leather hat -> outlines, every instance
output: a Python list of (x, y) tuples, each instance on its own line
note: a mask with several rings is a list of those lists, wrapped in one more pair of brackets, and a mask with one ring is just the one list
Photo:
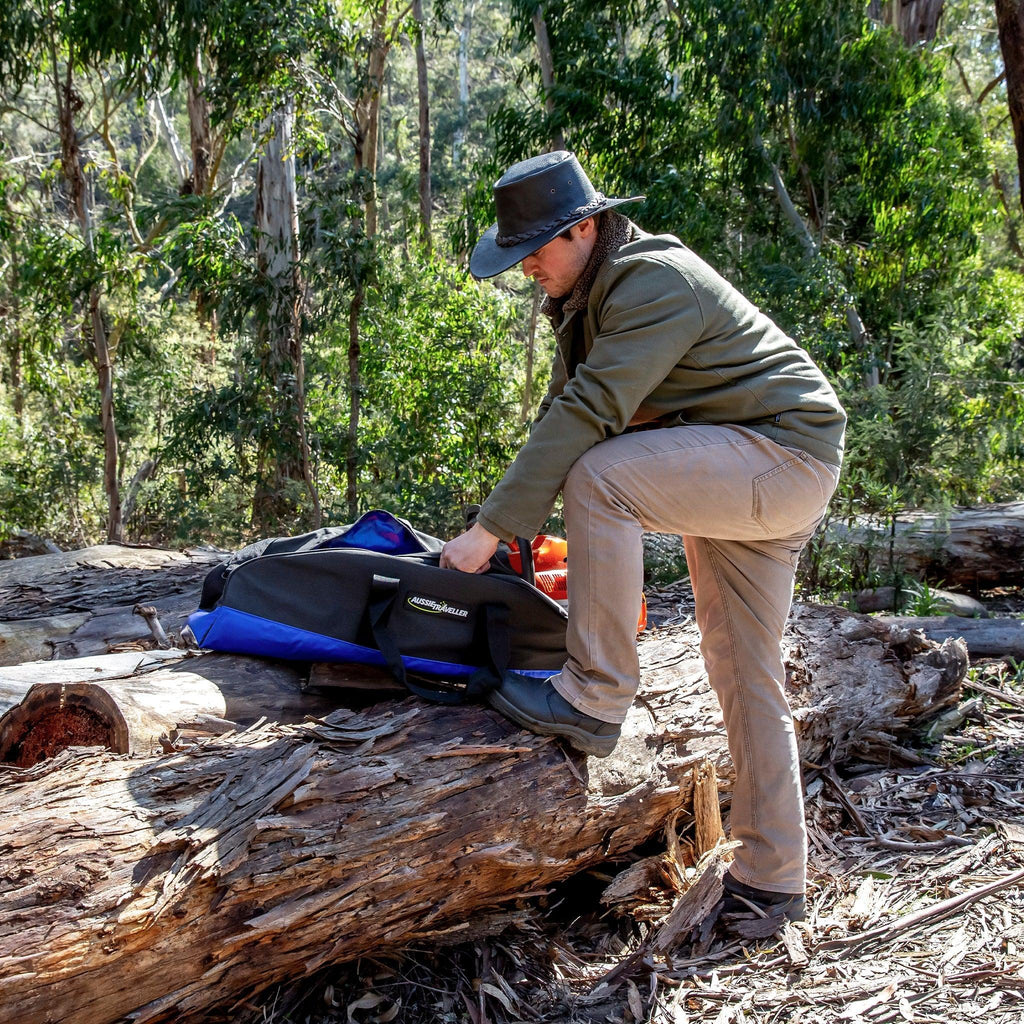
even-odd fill
[(610, 198), (595, 189), (573, 154), (565, 151), (556, 151), (515, 163), (494, 185), (497, 222), (488, 229), (475, 246), (470, 259), (470, 272), (479, 279), (492, 277), (510, 268), (574, 225), (600, 212), (625, 203), (639, 201), (646, 197)]

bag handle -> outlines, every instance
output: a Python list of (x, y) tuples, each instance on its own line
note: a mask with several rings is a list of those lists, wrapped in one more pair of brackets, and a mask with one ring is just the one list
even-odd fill
[(535, 576), (533, 550), (531, 540), (521, 537), (516, 537), (516, 541), (520, 557), (521, 567), (520, 575), (530, 586), (535, 586)]
[(430, 686), (410, 680), (396, 641), (389, 627), (389, 621), (399, 594), (399, 579), (374, 574), (368, 607), (370, 627), (375, 641), (392, 675), (412, 693), (429, 701), (453, 705), (482, 700), (487, 693), (497, 687), (508, 668), (510, 656), (510, 638), (508, 624), (508, 609), (506, 605), (489, 603), (482, 606), (478, 626), (483, 625), (490, 664), (470, 676), (465, 684), (454, 684), (440, 681)]

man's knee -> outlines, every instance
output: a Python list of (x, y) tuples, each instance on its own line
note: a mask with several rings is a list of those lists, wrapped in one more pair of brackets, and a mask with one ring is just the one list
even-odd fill
[(572, 466), (567, 476), (563, 490), (563, 497), (566, 504), (577, 502), (588, 504), (593, 500), (595, 488), (606, 465), (606, 461), (599, 451), (601, 445), (596, 445), (581, 455)]

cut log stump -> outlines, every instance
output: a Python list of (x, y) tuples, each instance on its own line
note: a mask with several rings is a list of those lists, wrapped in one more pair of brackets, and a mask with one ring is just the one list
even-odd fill
[(286, 725), (335, 710), (338, 699), (305, 690), (303, 665), (222, 654), (191, 655), (179, 650), (146, 652), (131, 652), (63, 661), (44, 661), (0, 669), (0, 762), (27, 767), (72, 745), (99, 745), (121, 754), (147, 754), (160, 751), (167, 743), (251, 726), (261, 718)]
[[(720, 713), (707, 685), (692, 624), (657, 630), (640, 644), (644, 681), (615, 753), (605, 760), (585, 759), (553, 740), (523, 732), (487, 707), (440, 708), (411, 699), (386, 701), (360, 711), (339, 709), (302, 724), (265, 723), (236, 734), (206, 739), (163, 756), (137, 758), (77, 747), (25, 769), (5, 769), (0, 779), (0, 1022), (86, 1024), (223, 1019), (257, 992), (339, 962), (417, 944), (456, 941), (484, 914), (634, 848), (688, 802), (693, 767), (708, 757), (727, 784), (730, 772)], [(881, 745), (957, 701), (968, 660), (962, 642), (930, 643), (915, 633), (832, 608), (797, 606), (787, 637), (789, 688), (803, 756), (818, 763)]]

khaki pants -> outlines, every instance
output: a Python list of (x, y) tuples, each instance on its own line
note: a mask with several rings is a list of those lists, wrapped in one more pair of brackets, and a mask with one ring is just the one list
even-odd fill
[(642, 585), (642, 531), (682, 534), (695, 598), (702, 653), (711, 684), (721, 704), (736, 778), (730, 819), (732, 838), (742, 842), (730, 871), (741, 882), (774, 892), (804, 892), (806, 845), (800, 772), (793, 722), (784, 691), (785, 673), (779, 644), (790, 608), (797, 557), (819, 522), (837, 482), (839, 470), (796, 449), (788, 449), (748, 429), (734, 426), (689, 425), (624, 434), (595, 445), (574, 464), (563, 490), (569, 561), (568, 662), (552, 682), (559, 693), (578, 709), (612, 724), (624, 720), (640, 682), (635, 635)]

